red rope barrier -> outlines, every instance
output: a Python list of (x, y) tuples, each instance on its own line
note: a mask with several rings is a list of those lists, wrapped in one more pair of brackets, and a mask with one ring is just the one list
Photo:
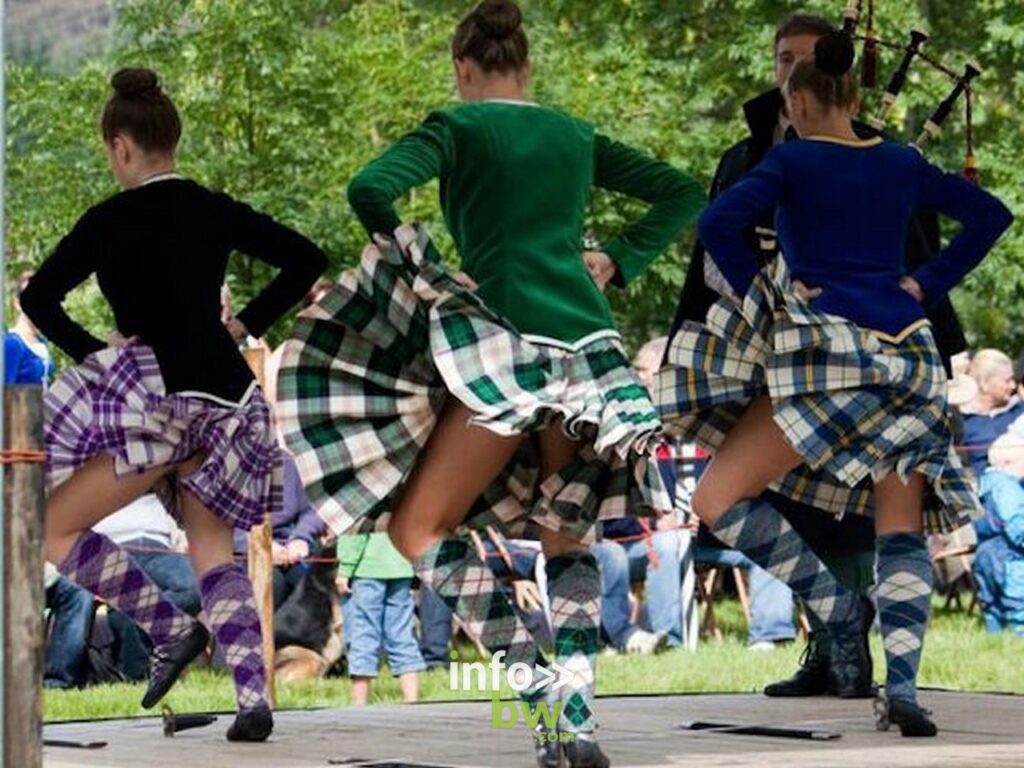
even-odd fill
[[(649, 524), (645, 519), (640, 519), (641, 525), (646, 529), (643, 533), (626, 536), (604, 539), (618, 543), (629, 543), (635, 541), (647, 540), (649, 547), (649, 556), (653, 558), (652, 562), (657, 564), (657, 557), (650, 542), (656, 532), (679, 530), (688, 528), (688, 526), (676, 523), (660, 528), (656, 531), (650, 531)], [(121, 546), (124, 550), (130, 553), (145, 554), (172, 554), (187, 557), (188, 553), (159, 547), (131, 546)], [(525, 547), (505, 546), (503, 551), (487, 552), (486, 557), (490, 559), (504, 559), (505, 555), (530, 554), (536, 554), (538, 550)], [(340, 562), (337, 558), (317, 556), (309, 556), (286, 564), (288, 565), (303, 564), (335, 564)], [(235, 555), (236, 560), (246, 560), (246, 555)]]
[(0, 464), (37, 463), (46, 463), (48, 455), (45, 451), (27, 450), (4, 449), (0, 451)]

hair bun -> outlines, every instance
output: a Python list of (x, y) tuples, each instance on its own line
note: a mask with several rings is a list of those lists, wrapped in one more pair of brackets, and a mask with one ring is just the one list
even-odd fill
[(489, 38), (498, 41), (507, 39), (517, 32), (522, 26), (522, 14), (518, 5), (510, 0), (485, 0), (476, 8), (477, 23), (482, 33)]
[(160, 92), (160, 85), (158, 76), (152, 70), (144, 68), (123, 68), (115, 73), (111, 79), (111, 85), (120, 97), (127, 98), (132, 98)]
[(819, 38), (815, 46), (815, 64), (816, 68), (829, 75), (840, 77), (848, 73), (852, 68), (855, 57), (855, 51), (852, 39), (847, 33), (837, 31), (829, 33)]

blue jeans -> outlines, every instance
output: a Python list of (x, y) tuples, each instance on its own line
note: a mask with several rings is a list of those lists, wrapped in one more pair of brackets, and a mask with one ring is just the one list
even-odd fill
[(50, 632), (45, 651), (44, 686), (48, 688), (72, 688), (81, 684), (81, 669), (86, 653), (87, 642), (94, 611), (94, 599), (92, 594), (61, 576), (46, 592), (46, 604), (51, 612)]
[[(188, 556), (168, 550), (164, 552), (129, 552), (132, 559), (154, 582), (160, 589), (163, 595), (180, 609), (193, 616), (199, 613), (201, 605), (198, 583), (192, 564)], [(111, 629), (119, 639), (118, 667), (130, 681), (148, 679), (151, 647), (148, 640), (128, 618), (115, 611), (110, 611), (109, 618)], [(125, 548), (155, 549), (153, 541), (141, 539), (122, 543)]]
[(679, 646), (681, 642), (681, 575), (678, 535), (673, 531), (659, 531), (654, 533), (651, 542), (658, 562), (656, 567), (650, 562), (648, 544), (645, 540), (622, 542), (604, 541), (595, 546), (594, 553), (598, 560), (602, 581), (602, 627), (609, 642), (622, 650), (637, 627), (629, 622), (629, 589), (631, 581), (645, 581), (646, 608), (651, 630), (667, 634), (669, 646)]
[(412, 580), (408, 578), (393, 579), (352, 578), (350, 582), (350, 592), (342, 598), (344, 628), (349, 676), (377, 678), (382, 646), (386, 653), (392, 674), (396, 676), (406, 673), (422, 671), (426, 668), (413, 631), (414, 610), (411, 589)]
[(442, 665), (447, 666), (450, 662), (449, 649), (452, 632), (452, 612), (444, 602), (428, 587), (421, 584), (419, 592), (420, 596), (419, 613), (421, 634), (420, 649), (424, 660), (428, 667)]
[(764, 641), (792, 640), (797, 636), (793, 619), (794, 606), (793, 593), (787, 585), (769, 574), (751, 561), (743, 554), (735, 550), (723, 549), (697, 544), (695, 551), (695, 562), (723, 567), (737, 567), (746, 569), (749, 575), (750, 621), (748, 640), (751, 644)]

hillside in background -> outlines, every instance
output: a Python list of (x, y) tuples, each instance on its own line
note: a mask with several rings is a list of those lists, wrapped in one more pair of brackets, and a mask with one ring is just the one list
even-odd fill
[(7, 56), (22, 63), (32, 63), (49, 68), (62, 69), (71, 66), (88, 53), (108, 43), (112, 32), (114, 15), (111, 0), (4, 0), (7, 19)]

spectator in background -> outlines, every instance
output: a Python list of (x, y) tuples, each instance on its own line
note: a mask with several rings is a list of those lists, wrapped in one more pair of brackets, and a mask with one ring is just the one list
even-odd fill
[[(629, 599), (630, 593), (631, 577), (635, 574), (648, 584), (648, 611), (653, 614), (650, 601), (657, 599), (651, 593), (649, 573), (662, 571), (662, 575), (672, 569), (670, 558), (674, 561), (674, 572), (679, 575), (678, 550), (671, 553), (664, 547), (654, 560), (649, 560), (645, 550), (639, 574), (632, 566), (626, 546), (638, 545), (646, 550), (646, 542), (642, 540), (629, 542), (625, 545), (607, 538), (607, 532), (604, 540), (596, 544), (592, 550), (597, 560), (601, 578), (602, 597), (601, 612), (601, 629), (610, 649), (620, 652), (642, 655), (658, 653), (669, 644), (669, 636), (667, 631), (648, 632), (631, 620)], [(676, 639), (675, 645), (680, 644), (680, 628), (681, 616), (677, 612), (672, 623)], [(674, 592), (676, 605), (679, 609), (680, 585), (678, 579), (670, 587)]]
[(381, 648), (385, 650), (392, 675), (398, 678), (404, 701), (415, 702), (418, 698), (419, 673), (426, 669), (413, 630), (414, 609), (411, 588), (414, 569), (396, 550), (385, 533), (340, 536), (338, 543), (339, 576), (337, 581), (342, 603), (348, 671), (352, 681), (352, 703), (365, 706), (369, 699), (373, 680), (378, 676)]
[[(49, 635), (45, 652), (44, 685), (49, 688), (73, 688), (83, 683), (81, 673), (86, 652), (87, 636), (91, 627), (94, 608), (93, 595), (62, 577), (50, 563), (45, 565), (46, 607), (50, 612)], [(20, 308), (20, 300), (13, 302), (17, 310), (16, 323), (4, 334), (4, 385), (47, 385), (54, 372), (54, 363), (46, 341)], [(27, 272), (19, 276), (15, 284), (15, 297), (19, 299), (32, 276)]]
[[(187, 614), (197, 616), (202, 605), (198, 581), (191, 561), (188, 556), (183, 532), (155, 494), (147, 494), (94, 525), (92, 530), (104, 535), (125, 549), (136, 564), (156, 585), (167, 599)], [(149, 640), (131, 619), (112, 609), (108, 614), (108, 622), (117, 642), (117, 667), (128, 680), (145, 680), (149, 677), (151, 652)]]
[[(4, 384), (35, 384), (45, 386), (52, 377), (54, 370), (54, 363), (46, 341), (20, 308), (20, 301), (15, 301), (17, 316), (14, 324), (4, 335)], [(31, 273), (23, 273), (16, 282), (15, 295), (19, 298), (32, 277)]]
[(94, 611), (94, 599), (92, 594), (61, 576), (53, 565), (46, 563), (44, 579), (46, 607), (50, 612), (49, 631), (45, 649), (44, 668), (44, 688), (66, 689), (78, 687), (85, 682), (82, 674), (88, 638), (92, 626)]
[(420, 649), (427, 669), (446, 668), (450, 665), (450, 645), (452, 633), (452, 612), (439, 596), (427, 586), (421, 584), (419, 591)]
[(988, 451), (997, 438), (1004, 434), (1008, 429), (1024, 412), (1024, 403), (1017, 394), (1012, 361), (1005, 353), (994, 349), (986, 349), (978, 352), (971, 361), (970, 373), (978, 385), (978, 393), (971, 405), (969, 412), (965, 412), (962, 441), (969, 448), (964, 454), (979, 478), (988, 466)]
[[(748, 648), (760, 651), (773, 650), (777, 644), (792, 641), (796, 636), (793, 593), (788, 586), (757, 566), (740, 552), (725, 549), (708, 533), (706, 527), (697, 531), (694, 552), (695, 562), (723, 567), (737, 567), (746, 569), (749, 575), (750, 617)], [(656, 557), (665, 573), (660, 579), (648, 569), (649, 608), (653, 630), (667, 632), (669, 646), (678, 646), (681, 642), (681, 611), (679, 539), (675, 531), (662, 530), (654, 534), (652, 544)], [(650, 390), (655, 376), (665, 353), (669, 338), (663, 337), (650, 342), (641, 349), (635, 361), (641, 379)], [(630, 563), (635, 577), (636, 561), (642, 558), (633, 543)], [(659, 467), (663, 472), (667, 469), (674, 474), (675, 464), (659, 460)], [(667, 488), (675, 489), (675, 476), (665, 478)], [(681, 521), (665, 517), (659, 524), (663, 528), (670, 519), (673, 526)], [(650, 594), (655, 589), (660, 595)]]
[[(611, 644), (620, 651), (644, 654), (656, 653), (667, 645), (678, 646), (682, 643), (681, 622), (681, 578), (678, 523), (674, 515), (667, 515), (650, 524), (635, 517), (628, 517), (604, 523), (602, 533), (604, 540), (593, 548), (601, 571), (602, 593), (602, 630)], [(634, 361), (640, 381), (650, 390), (668, 342), (667, 336), (648, 341), (639, 351)], [(652, 632), (648, 632), (632, 623), (629, 617), (629, 589), (632, 581), (643, 581), (645, 585), (646, 610)], [(666, 478), (666, 487), (674, 488), (674, 478)]]
[(981, 479), (981, 496), (986, 512), (986, 517), (975, 523), (979, 541), (973, 566), (986, 627), (991, 633), (1008, 629), (1024, 637), (1024, 484), (1024, 443), (1019, 436), (1009, 434), (998, 438), (989, 451), (989, 466)]
[(796, 636), (793, 593), (787, 585), (774, 577), (755, 564), (741, 552), (723, 547), (702, 524), (697, 534), (694, 555), (694, 563), (723, 568), (742, 568), (748, 573), (750, 616), (748, 635), (748, 649), (756, 651), (772, 651), (778, 644), (793, 641)]
[[(272, 554), (275, 567), (273, 588), (275, 609), (281, 606), (305, 575), (306, 569), (302, 561), (313, 555), (320, 554), (319, 540), (325, 531), (324, 523), (308, 500), (295, 462), (291, 455), (282, 449), (284, 478), (283, 489), (283, 503), (279, 512), (272, 517)], [(235, 530), (235, 553), (244, 557), (248, 552), (247, 538), (245, 532)]]
[(977, 381), (969, 373), (970, 359), (965, 355), (958, 355), (953, 357), (953, 375), (949, 382), (948, 391), (948, 402), (950, 409), (951, 428), (954, 436), (954, 442), (958, 445), (963, 445), (964, 419), (964, 414), (972, 412), (976, 406), (975, 402), (979, 391)]

